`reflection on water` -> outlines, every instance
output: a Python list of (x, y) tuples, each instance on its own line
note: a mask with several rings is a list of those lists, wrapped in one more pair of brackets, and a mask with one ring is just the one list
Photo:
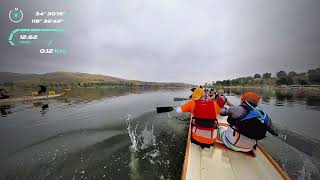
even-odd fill
[[(34, 107), (39, 107), (40, 113), (45, 114), (49, 109), (49, 101), (57, 101), (66, 105), (70, 107), (75, 107), (81, 104), (93, 103), (105, 100), (106, 99), (110, 99), (114, 97), (124, 96), (132, 94), (139, 94), (148, 92), (163, 91), (179, 92), (185, 89), (177, 88), (153, 88), (147, 87), (145, 88), (82, 88), (72, 89), (72, 91), (66, 91), (65, 95), (52, 99), (44, 100), (24, 101), (26, 102), (11, 103), (4, 105), (0, 106), (1, 115), (6, 116), (13, 113), (10, 109), (14, 108), (14, 104), (22, 104), (24, 105), (33, 104)], [(26, 94), (26, 91), (29, 92), (30, 90), (16, 90), (10, 93), (16, 94), (12, 96), (15, 97), (27, 96), (30, 94)]]
[(310, 106), (313, 106), (320, 107), (320, 96), (310, 96), (306, 98), (306, 104)]
[(13, 113), (5, 117), (9, 121), (2, 121), (0, 128), (0, 142), (7, 145), (0, 149), (0, 179), (156, 179), (180, 179), (180, 175), (184, 156), (187, 122), (173, 118), (168, 119), (168, 114), (156, 114), (155, 107), (162, 105), (177, 105), (171, 100), (178, 95), (184, 97), (185, 93), (180, 90), (169, 90), (145, 91), (134, 89), (125, 90), (121, 89), (79, 89), (68, 92), (65, 96), (54, 99), (24, 103), (20, 103), (10, 107)]
[[(74, 103), (83, 102), (88, 103), (94, 101), (111, 98), (114, 97), (124, 96), (130, 94), (139, 94), (148, 92), (152, 92), (157, 91), (162, 89), (146, 88), (142, 89), (136, 88), (86, 88), (80, 88), (78, 89), (74, 89), (70, 92), (68, 92), (63, 96), (58, 99), (60, 99), (67, 103), (74, 104)], [(166, 91), (170, 90), (171, 91), (179, 91), (182, 89), (165, 89)]]
[(293, 89), (284, 89), (278, 88), (280, 89), (264, 88), (225, 88), (226, 92), (230, 95), (236, 95), (240, 96), (241, 95), (246, 91), (252, 91), (256, 92), (261, 96), (262, 102), (262, 103), (269, 104), (271, 99), (274, 99), (274, 105), (279, 106), (294, 106), (295, 104), (313, 106), (312, 108), (318, 110), (320, 110), (320, 89), (318, 90)]
[[(185, 115), (179, 115), (174, 112), (157, 114), (154, 107), (161, 106), (175, 106), (182, 102), (174, 102), (173, 97), (189, 97), (190, 90), (161, 90), (115, 89), (91, 89), (76, 89), (59, 98), (33, 102), (13, 104), (1, 107), (0, 132), (0, 143), (5, 145), (0, 148), (0, 179), (143, 179), (180, 179), (184, 157), (189, 117)], [(279, 137), (268, 136), (265, 140), (260, 142), (274, 158), (288, 173), (294, 179), (319, 179), (320, 160), (320, 132), (314, 127), (319, 127), (318, 118), (320, 114), (319, 97), (314, 93), (289, 90), (254, 89), (262, 98), (262, 107), (269, 114), (280, 133)], [(243, 93), (245, 89), (226, 89), (229, 94), (228, 99), (236, 105), (239, 101), (239, 95)]]
[(49, 110), (49, 106), (48, 102), (49, 104), (48, 100), (43, 100), (45, 101), (41, 101), (35, 102), (34, 101), (33, 106), (38, 108), (40, 109), (40, 113), (43, 115), (47, 113)]
[(12, 113), (13, 112), (9, 109), (11, 109), (11, 105), (1, 105), (0, 108), (0, 112), (2, 117), (4, 117)]

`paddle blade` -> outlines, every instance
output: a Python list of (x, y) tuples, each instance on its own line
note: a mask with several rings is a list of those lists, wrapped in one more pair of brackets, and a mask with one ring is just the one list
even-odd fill
[(173, 111), (175, 109), (172, 107), (157, 107), (156, 110), (157, 108), (157, 113), (161, 113)]
[(188, 99), (185, 98), (174, 98), (174, 101), (184, 101)]

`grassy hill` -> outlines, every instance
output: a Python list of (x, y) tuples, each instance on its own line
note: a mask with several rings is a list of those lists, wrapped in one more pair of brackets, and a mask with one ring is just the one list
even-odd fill
[(0, 72), (0, 86), (4, 87), (23, 88), (33, 88), (39, 84), (43, 84), (49, 87), (64, 87), (62, 88), (71, 87), (108, 87), (112, 86), (121, 87), (178, 87), (186, 87), (191, 86), (190, 84), (178, 83), (166, 83), (148, 82), (133, 80), (129, 80), (108, 76), (103, 75), (82, 73), (74, 72), (57, 72), (42, 74), (25, 74), (5, 72)]

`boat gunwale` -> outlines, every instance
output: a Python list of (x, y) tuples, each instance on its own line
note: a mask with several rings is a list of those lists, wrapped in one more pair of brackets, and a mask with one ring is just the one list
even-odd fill
[(291, 179), (288, 175), (280, 166), (271, 156), (260, 144), (257, 144), (257, 146), (259, 149), (267, 159), (277, 171), (282, 177), (285, 180), (289, 180)]
[(189, 123), (188, 134), (186, 149), (185, 153), (185, 157), (183, 166), (182, 177), (181, 179), (184, 180), (186, 180), (187, 171), (188, 167), (187, 168), (189, 157), (189, 152), (191, 140), (191, 129), (192, 115)]

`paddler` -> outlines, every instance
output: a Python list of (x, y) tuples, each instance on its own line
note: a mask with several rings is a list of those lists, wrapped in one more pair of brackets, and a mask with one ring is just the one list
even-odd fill
[(220, 140), (229, 148), (236, 151), (248, 152), (252, 150), (256, 147), (257, 141), (265, 138), (266, 132), (270, 132), (272, 135), (276, 136), (278, 135), (273, 126), (271, 120), (268, 115), (259, 108), (257, 108), (260, 98), (260, 97), (253, 92), (245, 92), (241, 98), (241, 102), (239, 106), (232, 106), (229, 108), (221, 111), (220, 114), (222, 116), (228, 116), (227, 120), (229, 124), (229, 127), (219, 126), (218, 131)]
[(209, 93), (208, 94), (208, 100), (215, 100), (215, 90), (214, 89), (210, 89)]
[(4, 89), (0, 89), (0, 99), (5, 99), (9, 98), (8, 91)]
[(192, 97), (192, 95), (196, 88), (194, 87), (190, 89), (192, 93), (189, 98), (190, 100)]
[(219, 89), (216, 95), (215, 94), (215, 99), (220, 108), (223, 108), (226, 103), (228, 106), (233, 106), (233, 105), (227, 98), (224, 94), (224, 90), (223, 89)]
[(44, 95), (45, 94), (47, 90), (46, 86), (42, 85), (38, 85), (39, 89), (38, 91), (38, 95)]
[(220, 111), (219, 107), (215, 101), (209, 101), (204, 99), (204, 90), (200, 87), (195, 89), (191, 97), (191, 100), (187, 101), (186, 103), (182, 105), (176, 108), (177, 113), (188, 112), (192, 113), (193, 118), (191, 132), (192, 142), (201, 146), (202, 147), (209, 147), (216, 142), (217, 138), (217, 122), (216, 118)]

